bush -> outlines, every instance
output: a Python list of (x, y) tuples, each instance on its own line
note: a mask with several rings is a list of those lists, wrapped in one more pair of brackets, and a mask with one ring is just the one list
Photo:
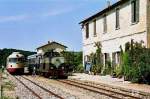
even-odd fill
[(125, 80), (128, 80), (132, 82), (143, 83), (145, 83), (150, 84), (150, 77), (149, 79), (150, 75), (150, 49), (148, 49), (143, 46), (142, 47), (142, 43), (139, 43), (131, 41), (131, 43), (127, 43), (126, 45), (127, 45), (125, 49), (127, 50), (123, 53), (122, 57), (123, 65), (122, 63), (123, 69), (122, 67)]
[(97, 65), (93, 65), (92, 67), (92, 71), (94, 74), (95, 76), (97, 73)]
[(102, 47), (100, 42), (95, 42), (95, 47), (97, 48), (96, 53), (91, 53), (90, 57), (92, 65), (91, 71), (95, 74), (101, 73), (103, 67), (102, 56), (101, 47)]
[(112, 76), (115, 77), (121, 78), (123, 74), (122, 73), (122, 66), (118, 65), (114, 68), (114, 70)]
[(101, 65), (93, 65), (92, 67), (92, 71), (94, 74), (95, 75), (99, 73), (101, 73), (101, 68), (102, 70), (101, 66), (102, 67)]
[(79, 64), (77, 67), (76, 65), (75, 72), (79, 73), (83, 73), (84, 71), (84, 69), (83, 64)]
[(144, 49), (144, 53), (141, 53), (139, 56), (139, 60), (137, 61), (140, 61), (138, 65), (138, 67), (140, 78), (139, 82), (142, 83), (143, 82), (149, 84), (150, 84), (150, 49)]
[(113, 74), (113, 69), (111, 65), (111, 62), (109, 61), (107, 61), (105, 67), (104, 72), (103, 70), (103, 75), (112, 74)]

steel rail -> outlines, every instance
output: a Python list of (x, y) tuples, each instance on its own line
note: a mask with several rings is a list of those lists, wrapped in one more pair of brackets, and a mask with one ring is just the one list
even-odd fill
[(56, 94), (53, 92), (43, 87), (36, 83), (25, 77), (21, 76), (23, 78), (31, 82), (37, 86), (44, 90), (50, 94), (53, 95), (58, 98), (63, 99), (64, 99), (64, 98), (60, 96), (57, 94)]
[(142, 99), (142, 98), (130, 95), (123, 93), (110, 90), (100, 87), (96, 86), (91, 86), (93, 85), (86, 84), (82, 82), (81, 83), (76, 81), (70, 80), (66, 80), (68, 81), (82, 85), (88, 86), (94, 88), (107, 91), (118, 94), (124, 96), (131, 97), (133, 99)]
[[(115, 98), (115, 99), (122, 99), (122, 97), (119, 97), (115, 95), (118, 94), (119, 96), (120, 94), (116, 93), (116, 92), (111, 92), (110, 90), (109, 92), (111, 92), (111, 93), (108, 93), (108, 90), (107, 91), (106, 90), (103, 91), (103, 89), (100, 89), (100, 90), (94, 90), (94, 89), (91, 89), (92, 87), (83, 84), (79, 84), (77, 83), (76, 84), (72, 82), (69, 82), (69, 81), (64, 81), (64, 80), (57, 80), (58, 81), (72, 86), (79, 87), (79, 88), (85, 89), (85, 90), (88, 90), (96, 93), (102, 94), (102, 95), (109, 96), (109, 97)], [(139, 99), (139, 98), (135, 98), (135, 97), (131, 99)], [(105, 93), (104, 91), (106, 91)], [(94, 88), (97, 89), (97, 88)], [(88, 87), (88, 88), (87, 87)], [(89, 87), (90, 87), (90, 88)], [(141, 98), (140, 99), (141, 99)]]
[(13, 77), (17, 79), (17, 81), (18, 81), (24, 86), (31, 92), (33, 92), (31, 93), (40, 99), (42, 99), (42, 97), (41, 97), (34, 91), (30, 88), (28, 86), (15, 76)]

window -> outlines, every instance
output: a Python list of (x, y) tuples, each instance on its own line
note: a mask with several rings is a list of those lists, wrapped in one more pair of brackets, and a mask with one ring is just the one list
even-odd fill
[(117, 64), (120, 64), (121, 60), (121, 53), (119, 52), (117, 52)]
[(23, 58), (10, 58), (9, 61), (11, 63), (21, 62), (25, 62), (25, 59)]
[(132, 14), (131, 13), (132, 17), (131, 15), (132, 19), (132, 23), (135, 23), (139, 21), (139, 0), (132, 0), (131, 3), (131, 8), (132, 6), (131, 10), (132, 10), (131, 12)]
[(26, 60), (23, 58), (18, 58), (18, 62), (24, 62)]
[(103, 20), (103, 32), (106, 33), (107, 33), (107, 20), (106, 15), (104, 15)]
[(109, 65), (108, 64), (110, 60), (110, 58), (109, 53), (104, 53), (104, 55), (105, 65)]
[(93, 22), (94, 34), (95, 37), (97, 35), (96, 30), (96, 18)]
[(119, 19), (120, 21), (119, 17), (119, 13), (120, 9), (118, 7), (116, 10), (116, 29), (119, 29), (120, 28), (120, 24)]
[(9, 61), (11, 63), (16, 63), (17, 62), (17, 58), (10, 58)]
[(116, 53), (114, 53), (116, 52), (112, 53), (112, 66), (116, 66)]
[(89, 24), (87, 22), (86, 27), (86, 38), (89, 38)]
[(43, 69), (47, 68), (46, 67), (46, 63), (44, 61), (43, 65)]
[(122, 53), (118, 52), (114, 52), (112, 55), (112, 62), (113, 66), (120, 64), (120, 60), (121, 56), (119, 55)]
[(87, 62), (90, 62), (90, 56), (87, 55)]

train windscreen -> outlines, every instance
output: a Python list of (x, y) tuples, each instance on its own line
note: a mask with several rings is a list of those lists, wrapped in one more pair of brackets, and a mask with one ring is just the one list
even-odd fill
[(9, 62), (12, 63), (21, 62), (25, 62), (25, 59), (23, 58), (9, 58)]
[(17, 58), (10, 58), (9, 61), (11, 63), (16, 63), (17, 62)]

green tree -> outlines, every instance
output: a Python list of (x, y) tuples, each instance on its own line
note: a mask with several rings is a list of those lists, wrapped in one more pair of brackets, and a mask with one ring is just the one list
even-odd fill
[(62, 56), (64, 56), (68, 65), (69, 63), (71, 67), (72, 66), (73, 66), (73, 70), (76, 72), (83, 72), (82, 58), (82, 52), (66, 51), (64, 51), (60, 54), (62, 54)]
[(101, 48), (102, 47), (100, 42), (95, 42), (95, 47), (97, 48), (96, 53), (91, 53), (90, 58), (91, 56), (92, 68), (92, 72), (94, 72), (94, 74), (99, 73), (101, 73), (103, 65), (102, 59), (102, 55)]

